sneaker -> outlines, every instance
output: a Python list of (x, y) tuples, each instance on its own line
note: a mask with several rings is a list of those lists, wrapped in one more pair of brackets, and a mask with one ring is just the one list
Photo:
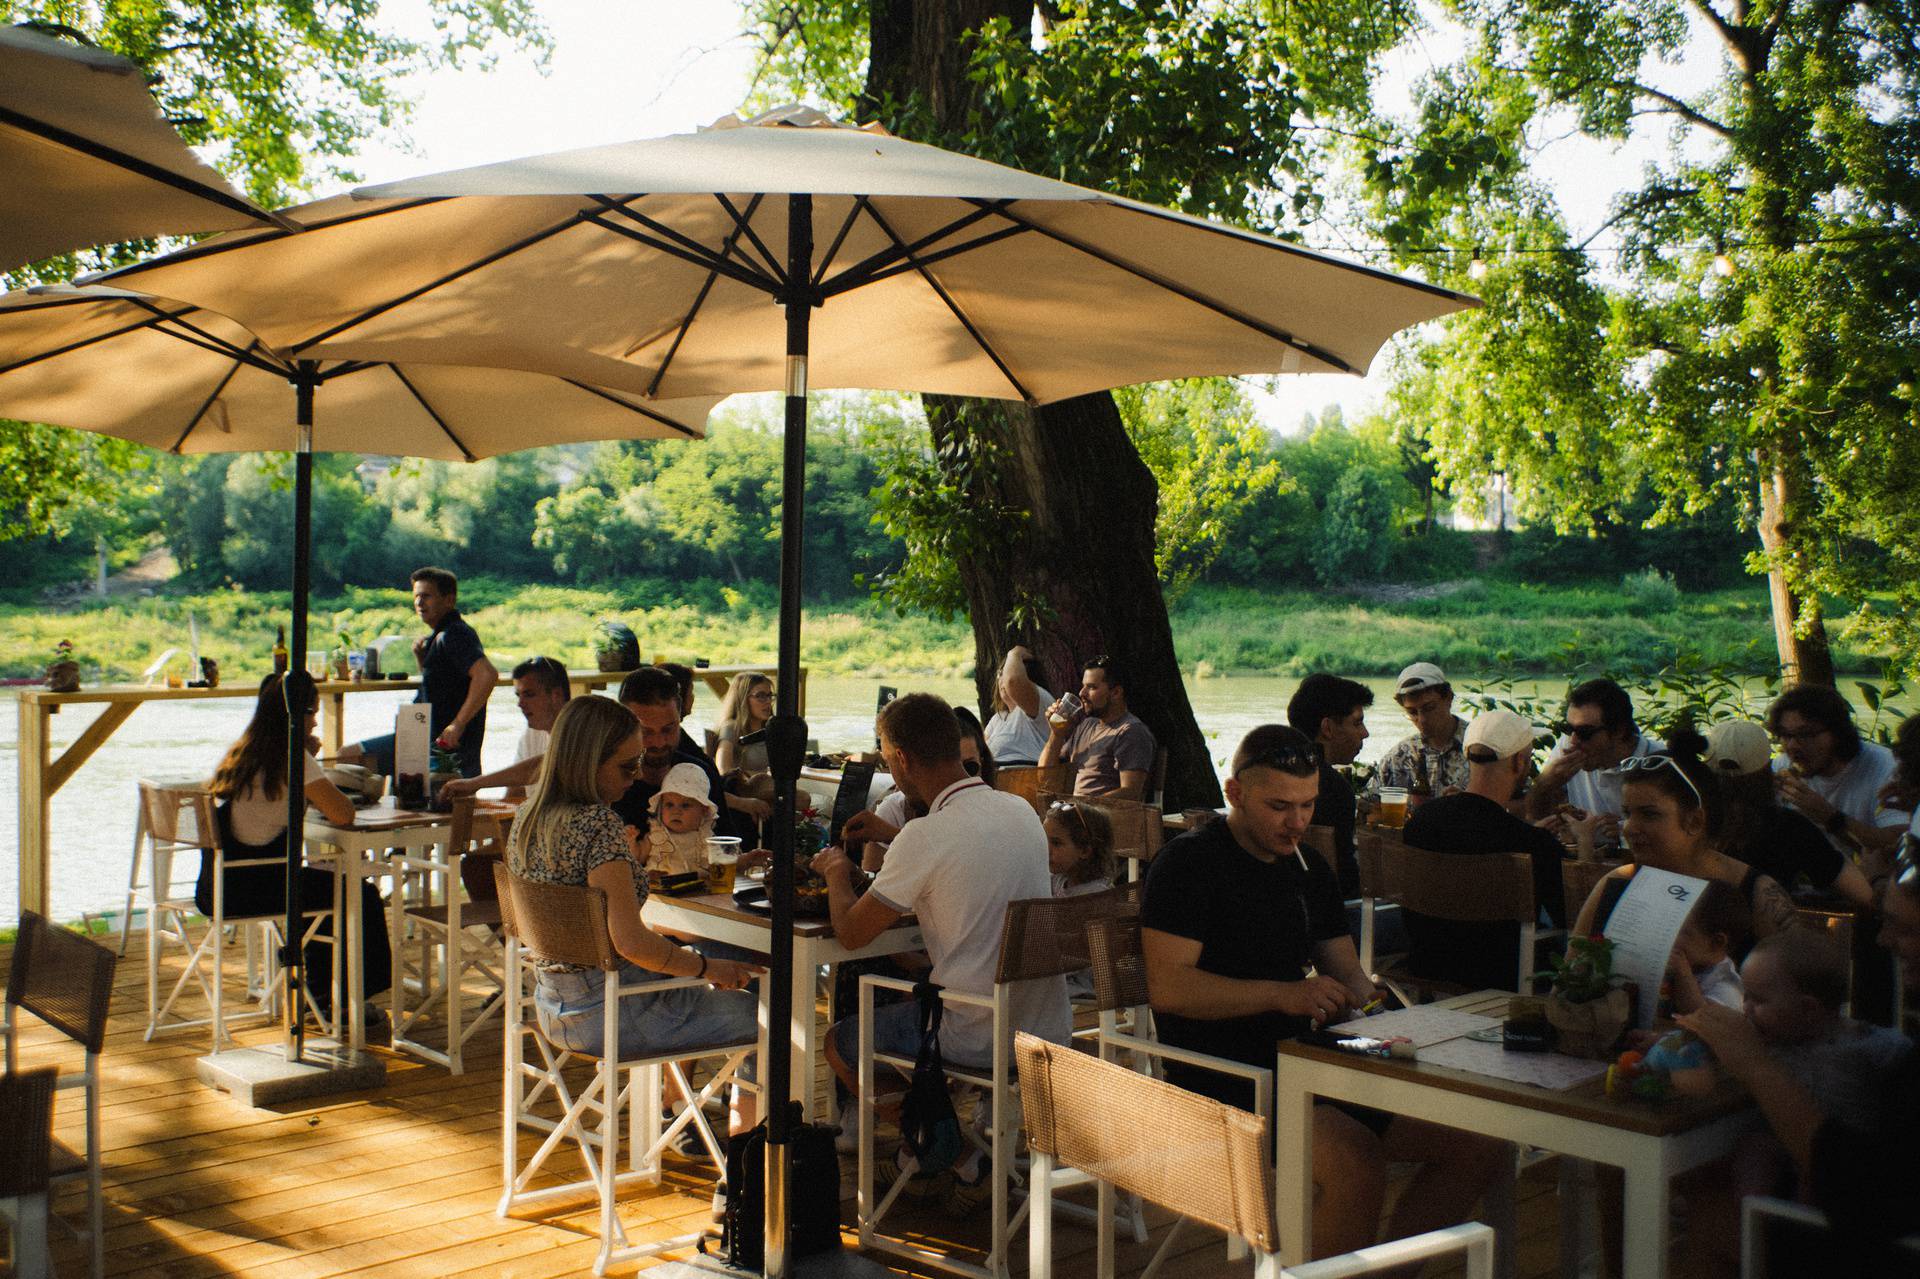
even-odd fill
[(981, 1159), (976, 1170), (976, 1179), (969, 1181), (956, 1171), (950, 1174), (950, 1184), (941, 1205), (947, 1214), (956, 1218), (969, 1218), (990, 1202), (992, 1195), (992, 1182), (987, 1162)]
[[(677, 1132), (667, 1147), (690, 1159), (710, 1159), (710, 1154), (693, 1120), (689, 1119), (686, 1125)], [(676, 1117), (676, 1112), (669, 1108), (662, 1111), (662, 1131), (671, 1126)]]
[(950, 1169), (942, 1169), (930, 1174), (915, 1170), (909, 1177), (905, 1165), (912, 1157), (904, 1145), (896, 1149), (893, 1157), (880, 1159), (875, 1169), (876, 1188), (883, 1197), (903, 1176), (908, 1181), (902, 1193), (906, 1197), (923, 1200), (943, 1197), (953, 1176)]

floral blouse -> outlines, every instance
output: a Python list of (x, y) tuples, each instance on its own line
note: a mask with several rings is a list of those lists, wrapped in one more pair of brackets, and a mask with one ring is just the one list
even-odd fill
[[(516, 822), (506, 861), (512, 873), (534, 882), (586, 887), (591, 872), (602, 864), (623, 859), (631, 860), (626, 824), (614, 810), (604, 804), (582, 805), (566, 815), (559, 829), (559, 839), (551, 846), (524, 847), (521, 838), (527, 829)], [(647, 879), (636, 867), (634, 876), (635, 888), (639, 902), (644, 905)], [(573, 966), (540, 964), (545, 971), (577, 971)]]

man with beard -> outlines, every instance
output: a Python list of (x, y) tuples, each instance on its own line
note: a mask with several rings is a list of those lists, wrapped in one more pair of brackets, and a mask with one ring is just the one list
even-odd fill
[(643, 667), (627, 675), (620, 686), (617, 699), (633, 714), (640, 727), (643, 751), (639, 771), (624, 796), (611, 807), (642, 836), (649, 825), (649, 802), (660, 789), (669, 771), (678, 763), (689, 763), (699, 767), (708, 780), (710, 801), (720, 816), (715, 832), (723, 834), (741, 834), (733, 826), (720, 776), (706, 757), (686, 749), (682, 742), (680, 688), (671, 674), (656, 667)]
[(1069, 715), (1057, 700), (1048, 709), (1049, 737), (1038, 762), (1044, 767), (1064, 761), (1076, 767), (1074, 794), (1144, 800), (1156, 749), (1154, 737), (1145, 724), (1128, 710), (1128, 684), (1125, 670), (1111, 657), (1098, 656), (1085, 664), (1079, 697), (1083, 709)]

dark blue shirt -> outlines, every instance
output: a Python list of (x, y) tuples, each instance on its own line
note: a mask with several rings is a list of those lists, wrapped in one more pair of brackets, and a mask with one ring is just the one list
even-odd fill
[[(456, 717), (468, 694), (473, 664), (485, 658), (484, 648), (475, 632), (455, 608), (449, 612), (429, 638), (421, 660), (421, 684), (413, 701), (430, 704), (430, 730), (435, 740)], [(467, 726), (460, 741), (462, 757), (471, 754), (477, 763), (485, 728), (486, 714), (484, 705)]]

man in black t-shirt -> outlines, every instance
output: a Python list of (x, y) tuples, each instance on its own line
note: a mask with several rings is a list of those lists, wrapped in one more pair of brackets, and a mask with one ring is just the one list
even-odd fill
[(1358, 682), (1318, 672), (1304, 679), (1287, 706), (1288, 723), (1312, 740), (1319, 754), (1318, 789), (1311, 823), (1331, 828), (1336, 859), (1339, 890), (1343, 900), (1359, 895), (1359, 873), (1354, 850), (1357, 800), (1350, 781), (1333, 766), (1352, 764), (1369, 734), (1365, 722), (1366, 708), (1372, 704), (1373, 692)]
[(643, 667), (627, 675), (618, 691), (618, 700), (633, 714), (640, 727), (643, 749), (639, 772), (624, 795), (611, 806), (627, 824), (644, 836), (650, 822), (648, 803), (659, 790), (669, 770), (678, 763), (691, 763), (701, 768), (709, 783), (709, 800), (720, 815), (715, 828), (715, 834), (748, 836), (737, 828), (726, 804), (722, 780), (709, 759), (682, 748), (681, 699), (674, 676), (657, 667)]
[[(1170, 842), (1151, 864), (1142, 911), (1142, 942), (1156, 1022), (1163, 1042), (1272, 1071), (1280, 1042), (1315, 1024), (1338, 1023), (1375, 997), (1375, 985), (1359, 964), (1334, 876), (1324, 863), (1300, 850), (1318, 791), (1319, 756), (1307, 736), (1283, 725), (1255, 728), (1237, 748), (1226, 789), (1229, 816)], [(1464, 1220), (1509, 1153), (1506, 1144), (1373, 1111), (1322, 1103), (1314, 1108), (1314, 1254), (1329, 1255), (1369, 1245), (1377, 1239), (1388, 1161), (1421, 1163), (1422, 1169), (1396, 1206), (1388, 1238), (1401, 1238)], [(1248, 1105), (1252, 1086), (1226, 1076), (1168, 1062), (1170, 1081), (1235, 1104)]]
[[(1561, 865), (1565, 852), (1556, 836), (1513, 815), (1505, 807), (1531, 772), (1534, 726), (1513, 711), (1486, 710), (1470, 724), (1463, 739), (1470, 775), (1465, 792), (1428, 800), (1410, 814), (1403, 833), (1407, 846), (1445, 854), (1526, 853), (1531, 857), (1536, 907), (1544, 910), (1557, 928), (1566, 924)], [(1403, 913), (1410, 944), (1408, 966), (1413, 975), (1480, 989), (1514, 989), (1520, 930), (1518, 923), (1449, 921), (1407, 911)]]
[[(429, 725), (434, 746), (456, 751), (462, 777), (471, 778), (480, 775), (487, 701), (498, 682), (498, 671), (487, 658), (478, 635), (458, 612), (457, 577), (447, 570), (423, 566), (410, 576), (415, 612), (431, 633), (414, 641), (413, 649), (422, 682), (413, 701), (430, 705)], [(374, 770), (391, 776), (394, 770), (394, 736), (389, 734), (347, 747), (340, 755), (341, 762), (367, 761)]]

